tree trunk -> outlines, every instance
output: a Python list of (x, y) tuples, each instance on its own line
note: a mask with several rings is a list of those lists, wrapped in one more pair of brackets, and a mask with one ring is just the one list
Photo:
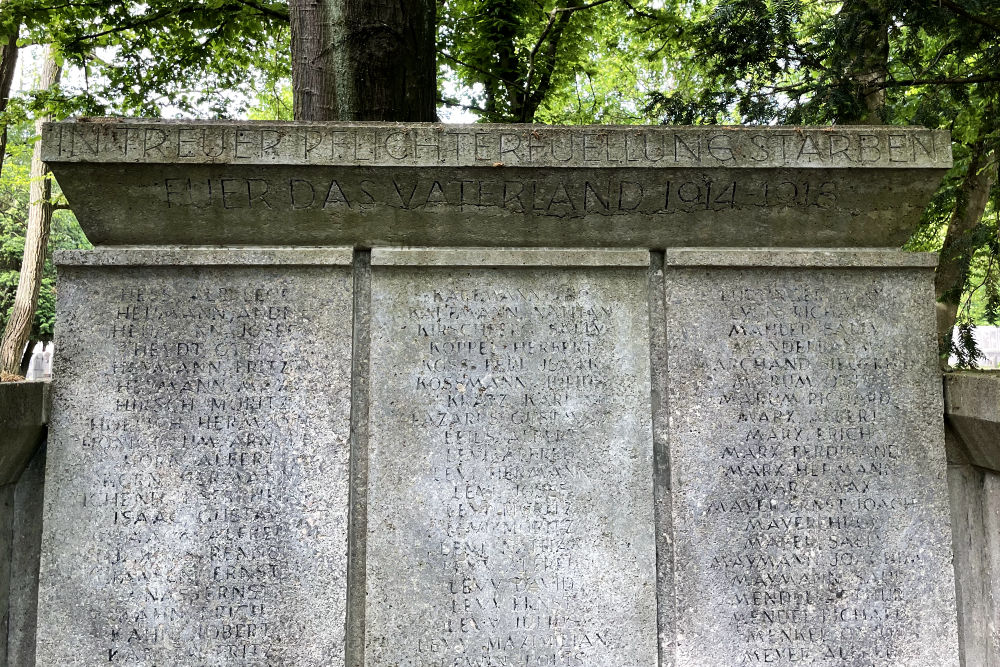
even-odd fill
[[(37, 303), (48, 241), (52, 214), (51, 193), (51, 180), (48, 174), (48, 167), (41, 159), (41, 142), (36, 140), (31, 165), (30, 202), (24, 252), (16, 295), (0, 345), (0, 371), (15, 375), (19, 374), (23, 350), (29, 339)], [(51, 46), (46, 53), (38, 86), (41, 91), (50, 88), (59, 80), (60, 68), (54, 59)], [(36, 134), (40, 135), (42, 124), (50, 119), (44, 116), (37, 119), (35, 125)]]
[(886, 98), (884, 84), (888, 76), (889, 40), (890, 15), (883, 0), (847, 0), (839, 13), (848, 27), (846, 43), (842, 46), (848, 57), (845, 78), (851, 82), (857, 109), (850, 115), (837, 119), (842, 124), (884, 124), (883, 112)]
[(979, 224), (988, 203), (991, 188), (997, 176), (996, 155), (987, 149), (984, 141), (973, 144), (968, 170), (957, 194), (955, 207), (950, 218), (935, 278), (935, 289), (937, 300), (937, 328), (942, 364), (946, 365), (951, 346), (952, 335), (973, 250), (966, 241), (967, 235)]
[(432, 121), (436, 119), (436, 53), (435, 49), (436, 5), (435, 0), (289, 0), (292, 43), (294, 117), (298, 120)]
[[(16, 30), (13, 34), (9, 34), (2, 37), (6, 39), (6, 43), (0, 46), (0, 114), (4, 113), (7, 107), (19, 53), (17, 43), (18, 35)], [(0, 129), (0, 172), (4, 163), (7, 141), (7, 124), (3, 123)], [(0, 10), (8, 3), (0, 1)]]

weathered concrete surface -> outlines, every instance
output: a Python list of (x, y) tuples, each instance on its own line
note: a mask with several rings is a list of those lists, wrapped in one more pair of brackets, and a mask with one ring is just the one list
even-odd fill
[(347, 266), (352, 262), (352, 250), (348, 248), (305, 247), (301, 248), (283, 247), (255, 247), (223, 248), (190, 246), (180, 247), (121, 246), (110, 248), (97, 248), (84, 252), (72, 250), (57, 251), (56, 260), (62, 266), (227, 266), (250, 265), (279, 266)]
[(811, 268), (883, 268), (916, 267), (932, 268), (938, 265), (938, 255), (934, 253), (901, 252), (897, 249), (823, 249), (803, 248), (771, 249), (749, 248), (678, 248), (667, 250), (666, 261), (669, 266), (704, 267), (722, 266), (731, 267), (776, 267), (785, 268), (794, 267)]
[(4, 564), (10, 576), (7, 588), (6, 641), (6, 665), (13, 667), (23, 665), (35, 665), (35, 648), (38, 600), (38, 581), (42, 526), (42, 511), (44, 488), (45, 460), (45, 450), (43, 445), (36, 453), (16, 484), (4, 488), (11, 490), (9, 531), (3, 534), (11, 536), (9, 565)]
[(951, 500), (953, 541), (960, 637), (964, 667), (1000, 667), (1000, 471), (996, 468), (1000, 457), (1000, 373), (984, 372), (961, 372), (944, 374), (946, 431), (949, 459), (949, 488)]
[(49, 401), (49, 382), (27, 382), (0, 383), (0, 487), (16, 482), (36, 450), (48, 419)]
[(366, 666), (417, 665), (630, 666), (656, 664), (655, 560), (646, 275), (649, 254), (594, 251), (573, 267), (566, 252), (554, 251), (551, 266), (539, 252), (423, 250), (416, 256), (427, 263), (421, 267), (403, 251), (373, 252), (367, 559)]
[(959, 437), (964, 445), (964, 450), (968, 463), (1000, 473), (1000, 372), (946, 372), (944, 379), (946, 421)]
[(997, 667), (1000, 663), (1000, 475), (971, 465), (949, 464), (948, 477), (952, 517), (952, 527), (960, 642), (964, 667)]
[(38, 567), (44, 464), (44, 430), (48, 420), (49, 406), (49, 382), (44, 382), (0, 383), (0, 665), (34, 665), (34, 630), (37, 600)]
[(175, 251), (169, 265), (137, 266), (138, 249), (125, 249), (118, 267), (111, 249), (60, 267), (54, 406), (49, 441), (39, 599), (38, 665), (142, 664), (147, 665), (343, 665), (346, 592), (352, 293), (349, 265), (337, 265), (350, 251), (332, 248), (324, 259), (311, 250), (301, 262), (288, 261), (287, 252), (214, 248), (209, 265), (198, 265), (205, 253), (197, 250), (188, 266)]
[(44, 153), (90, 240), (98, 244), (227, 244), (643, 247), (714, 246), (899, 246), (906, 240), (952, 159), (947, 132), (901, 127), (733, 127), (711, 128), (311, 123), (252, 123), (79, 120), (47, 125), (43, 133)]
[(828, 254), (789, 252), (781, 262), (775, 252), (762, 252), (762, 267), (754, 266), (752, 250), (719, 253), (717, 266), (709, 266), (695, 253), (667, 251), (665, 274), (677, 635), (673, 651), (676, 667), (753, 664), (874, 665), (878, 667), (958, 666), (959, 658), (938, 370), (936, 357), (931, 264), (925, 257), (900, 254), (890, 260), (871, 252)]

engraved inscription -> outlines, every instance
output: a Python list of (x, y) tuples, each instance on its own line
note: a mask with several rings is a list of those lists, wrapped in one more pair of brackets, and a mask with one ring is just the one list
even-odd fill
[(655, 619), (648, 369), (647, 324), (642, 269), (495, 270), (375, 268), (373, 289), (372, 436), (369, 495), (367, 655), (370, 663), (431, 666), (652, 664), (655, 660)]
[(46, 128), (46, 160), (96, 160), (324, 164), (356, 164), (360, 166), (490, 166), (655, 167), (686, 166), (719, 167), (806, 166), (948, 166), (951, 148), (944, 134), (920, 128), (864, 129), (828, 128), (760, 128), (738, 127), (719, 129), (653, 127), (556, 129), (540, 127), (484, 126), (316, 125), (165, 124), (147, 123), (61, 123)]
[(933, 660), (941, 645), (918, 657), (913, 648), (933, 637), (945, 638), (950, 567), (942, 452), (927, 452), (927, 443), (935, 441), (928, 393), (934, 391), (932, 337), (910, 338), (910, 327), (926, 319), (914, 313), (905, 273), (814, 270), (808, 276), (794, 270), (716, 270), (714, 277), (702, 278), (692, 270), (675, 269), (668, 280), (670, 355), (671, 444), (674, 486), (681, 617), (677, 664), (861, 665), (883, 667), (952, 663)]
[(344, 174), (335, 178), (295, 177), (284, 179), (253, 177), (167, 177), (153, 185), (160, 205), (167, 209), (192, 210), (285, 210), (327, 213), (333, 220), (349, 211), (364, 212), (381, 209), (434, 212), (444, 210), (479, 211), (562, 218), (650, 215), (667, 217), (692, 213), (766, 209), (827, 210), (837, 207), (839, 183), (827, 177), (751, 176), (733, 173), (727, 178), (712, 177), (705, 173), (688, 174), (673, 178), (640, 173), (588, 177), (579, 175), (524, 177), (511, 171), (467, 170), (461, 173), (369, 179), (367, 174)]
[[(78, 658), (90, 664), (206, 664), (342, 665), (345, 598), (349, 351), (342, 342), (349, 339), (350, 304), (346, 269), (283, 269), (284, 276), (263, 280), (251, 269), (97, 270), (99, 284), (74, 272), (65, 286), (71, 306), (61, 311), (63, 325), (74, 342), (63, 367), (69, 372), (53, 428), (49, 487), (55, 495), (47, 517), (49, 562), (41, 651), (44, 664), (66, 664)], [(53, 616), (78, 604), (89, 610), (60, 625)], [(53, 582), (66, 578), (70, 586), (55, 588)], [(80, 563), (70, 557), (77, 552), (86, 556)]]

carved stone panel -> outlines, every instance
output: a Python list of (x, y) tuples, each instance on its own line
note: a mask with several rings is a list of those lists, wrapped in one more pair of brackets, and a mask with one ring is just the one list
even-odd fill
[(58, 356), (45, 497), (38, 651), (39, 665), (243, 665), (331, 666), (344, 665), (351, 317), (350, 251), (174, 250), (170, 252), (127, 249), (74, 254), (60, 272)]
[[(99, 244), (239, 244), (586, 247), (785, 246), (898, 246), (906, 240), (952, 159), (947, 132), (911, 127), (646, 127), (344, 123), (100, 121), (49, 123), (43, 131), (44, 159), (51, 165), (90, 240)], [(137, 207), (150, 214), (136, 218)]]
[(656, 663), (655, 564), (646, 273), (649, 253), (624, 251), (376, 251), (373, 257), (370, 452), (368, 501), (366, 666), (406, 665), (636, 666)]
[(670, 444), (673, 497), (677, 634), (674, 651), (677, 667), (712, 665), (849, 665), (855, 667), (954, 667), (959, 665), (941, 412), (941, 384), (937, 367), (931, 267), (927, 257), (890, 251), (733, 251), (668, 251), (666, 278)]

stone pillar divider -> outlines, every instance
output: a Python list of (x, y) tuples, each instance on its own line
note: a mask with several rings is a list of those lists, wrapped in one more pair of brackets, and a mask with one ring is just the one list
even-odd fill
[(353, 260), (353, 294), (354, 302), (352, 332), (353, 337), (350, 424), (350, 482), (347, 578), (346, 651), (346, 667), (364, 667), (366, 588), (366, 564), (368, 477), (369, 454), (368, 447), (369, 432), (371, 309), (371, 249), (355, 249)]

